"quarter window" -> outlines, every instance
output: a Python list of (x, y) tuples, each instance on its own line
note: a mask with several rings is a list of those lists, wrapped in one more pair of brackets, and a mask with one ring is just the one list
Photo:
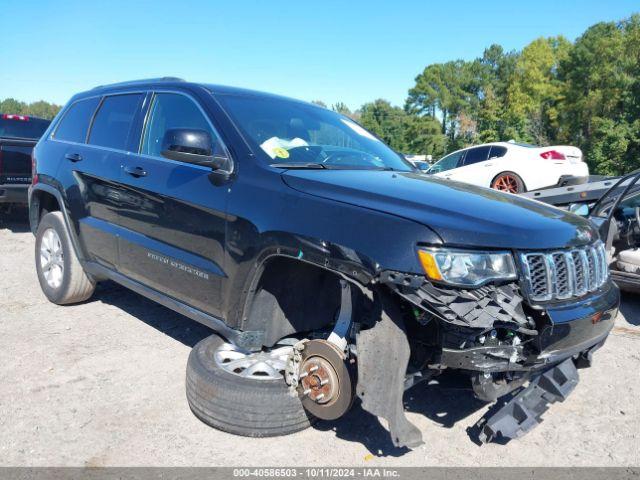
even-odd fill
[(96, 115), (91, 128), (89, 139), (89, 143), (93, 145), (107, 147), (120, 150), (127, 150), (130, 142), (130, 136), (132, 132), (132, 127), (135, 116), (140, 107), (141, 102), (143, 98), (143, 94), (125, 94), (105, 97)]
[(468, 150), (465, 156), (464, 165), (470, 165), (487, 160), (490, 150), (491, 146), (483, 146), (474, 148)]
[(211, 136), (213, 144), (213, 154), (218, 160), (223, 159), (228, 163), (221, 169), (230, 170), (229, 160), (224, 147), (202, 112), (192, 100), (184, 95), (168, 93), (157, 93), (154, 98), (142, 142), (141, 153), (147, 155), (161, 157), (162, 141), (167, 130), (181, 128), (207, 131)]
[(55, 131), (54, 138), (67, 141), (81, 143), (85, 142), (90, 120), (99, 102), (99, 98), (90, 98), (92, 99), (81, 100), (73, 103), (64, 115)]
[(489, 159), (496, 158), (500, 158), (506, 155), (507, 151), (507, 147), (493, 145), (490, 150)]

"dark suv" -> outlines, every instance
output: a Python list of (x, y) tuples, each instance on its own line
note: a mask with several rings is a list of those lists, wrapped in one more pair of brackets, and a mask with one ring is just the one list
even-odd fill
[(424, 175), (352, 119), (314, 105), (264, 93), (165, 78), (103, 86), (74, 96), (35, 147), (33, 185), (30, 191), (30, 222), (36, 237), (36, 268), (43, 293), (55, 304), (87, 301), (99, 281), (110, 279), (210, 327), (217, 333), (195, 345), (187, 366), (186, 396), (194, 413), (207, 424), (234, 433), (253, 436), (279, 435), (300, 430), (317, 419), (335, 419), (346, 413), (357, 395), (364, 409), (387, 420), (394, 444), (412, 447), (421, 443), (421, 432), (403, 415), (403, 390), (452, 368), (466, 375), (476, 396), (489, 402), (504, 397), (506, 403), (479, 427), (482, 441), (498, 435), (515, 438), (534, 426), (549, 403), (566, 398), (578, 381), (577, 368), (590, 365), (593, 351), (604, 343), (617, 313), (620, 294), (609, 278), (607, 252), (594, 225), (576, 215), (516, 196)]

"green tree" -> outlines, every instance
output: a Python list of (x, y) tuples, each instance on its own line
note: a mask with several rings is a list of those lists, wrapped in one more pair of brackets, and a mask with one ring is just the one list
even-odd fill
[(440, 157), (446, 152), (447, 144), (447, 137), (441, 131), (441, 125), (439, 121), (430, 116), (406, 115), (404, 123), (404, 141), (407, 153), (428, 155), (429, 154), (436, 158)]
[(25, 114), (26, 104), (17, 100), (13, 98), (7, 98), (7, 99), (0, 101), (0, 112), (8, 114)]
[(366, 128), (375, 134), (396, 151), (404, 152), (407, 147), (404, 131), (407, 114), (402, 108), (393, 106), (387, 101), (383, 99), (379, 99), (362, 106), (360, 110), (360, 123)]
[(7, 99), (0, 101), (0, 113), (13, 114), (28, 115), (35, 116), (47, 119), (51, 119), (60, 111), (61, 106), (50, 103), (42, 100), (28, 104), (17, 100), (13, 98), (7, 98)]
[(558, 70), (560, 63), (570, 56), (571, 43), (563, 37), (538, 38), (525, 47), (517, 60), (507, 88), (507, 102), (506, 119), (516, 134), (517, 139), (529, 141), (540, 144), (547, 144), (557, 139), (559, 127), (558, 118), (559, 113), (558, 106), (562, 99), (562, 83), (558, 76)]
[(29, 104), (26, 109), (27, 114), (35, 116), (48, 119), (52, 119), (60, 110), (62, 108), (58, 105), (52, 104), (41, 100), (36, 102)]
[(564, 101), (559, 117), (563, 126), (562, 137), (565, 141), (573, 143), (582, 148), (593, 172), (618, 175), (640, 167), (640, 140), (638, 120), (640, 116), (640, 14), (619, 22), (601, 22), (591, 27), (577, 39), (567, 59), (561, 63), (560, 76), (563, 80)]

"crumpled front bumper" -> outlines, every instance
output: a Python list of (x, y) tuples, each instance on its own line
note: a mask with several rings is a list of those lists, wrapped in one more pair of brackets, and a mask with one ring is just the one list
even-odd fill
[(485, 416), (475, 425), (478, 430), (478, 440), (482, 443), (487, 443), (499, 438), (508, 440), (521, 437), (542, 422), (542, 415), (552, 403), (564, 401), (574, 389), (579, 381), (579, 375), (573, 360), (569, 358), (532, 379), (527, 387), (523, 389), (502, 405), (493, 414)]
[[(479, 397), (492, 401), (505, 396), (529, 382), (521, 396), (526, 408), (514, 401), (496, 417), (490, 417), (484, 429), (484, 442), (498, 434), (511, 438), (521, 435), (541, 421), (540, 417), (551, 402), (561, 401), (570, 393), (578, 378), (572, 370), (590, 365), (593, 352), (602, 346), (613, 326), (620, 302), (619, 289), (610, 281), (584, 298), (557, 304), (527, 305), (516, 284), (488, 286), (473, 290), (442, 289), (415, 275), (384, 272), (379, 280), (415, 307), (424, 311), (426, 316), (417, 316), (415, 321), (418, 331), (428, 328), (435, 333), (432, 345), (435, 352), (426, 362), (427, 372), (455, 369), (471, 372), (477, 383), (473, 389)], [(359, 334), (357, 340), (359, 378), (357, 390), (363, 402), (363, 409), (388, 420), (394, 446), (414, 447), (422, 443), (420, 432), (405, 418), (401, 400), (402, 372), (407, 371), (411, 332), (407, 331), (401, 312), (396, 308), (389, 308), (394, 302), (380, 290), (379, 294), (382, 299), (381, 311), (388, 314)], [(486, 342), (485, 335), (496, 330), (507, 332), (506, 341)], [(508, 382), (493, 383), (494, 375), (502, 376)], [(386, 355), (379, 355), (383, 351), (393, 352)]]
[(531, 339), (535, 353), (529, 352), (523, 359), (521, 347), (509, 345), (495, 346), (482, 346), (464, 349), (443, 348), (440, 363), (450, 368), (486, 372), (501, 372), (536, 371), (561, 362), (570, 357), (576, 358), (596, 345), (602, 344), (606, 339), (613, 326), (619, 308), (619, 290), (612, 282), (608, 282), (603, 289), (582, 300), (562, 305), (548, 307), (540, 314), (547, 319), (536, 336)]

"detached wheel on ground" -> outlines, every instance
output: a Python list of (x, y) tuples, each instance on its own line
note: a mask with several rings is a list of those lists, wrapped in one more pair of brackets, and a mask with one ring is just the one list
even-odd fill
[(40, 222), (36, 233), (35, 256), (36, 269), (41, 289), (50, 302), (61, 305), (81, 302), (91, 297), (95, 288), (95, 282), (87, 276), (75, 253), (70, 241), (61, 211), (47, 213)]
[(517, 194), (518, 193), (524, 193), (526, 189), (523, 181), (520, 176), (513, 172), (502, 172), (495, 177), (491, 183), (491, 188), (501, 191)]
[(286, 363), (286, 358), (291, 350), (292, 345), (277, 345), (268, 352), (251, 353), (243, 351), (228, 343), (216, 335), (211, 335), (195, 345), (189, 357), (186, 374), (186, 394), (189, 405), (196, 416), (205, 423), (215, 428), (238, 435), (254, 437), (266, 437), (290, 434), (308, 428), (316, 419), (305, 411), (299, 398), (290, 396), (285, 382), (283, 373)]

